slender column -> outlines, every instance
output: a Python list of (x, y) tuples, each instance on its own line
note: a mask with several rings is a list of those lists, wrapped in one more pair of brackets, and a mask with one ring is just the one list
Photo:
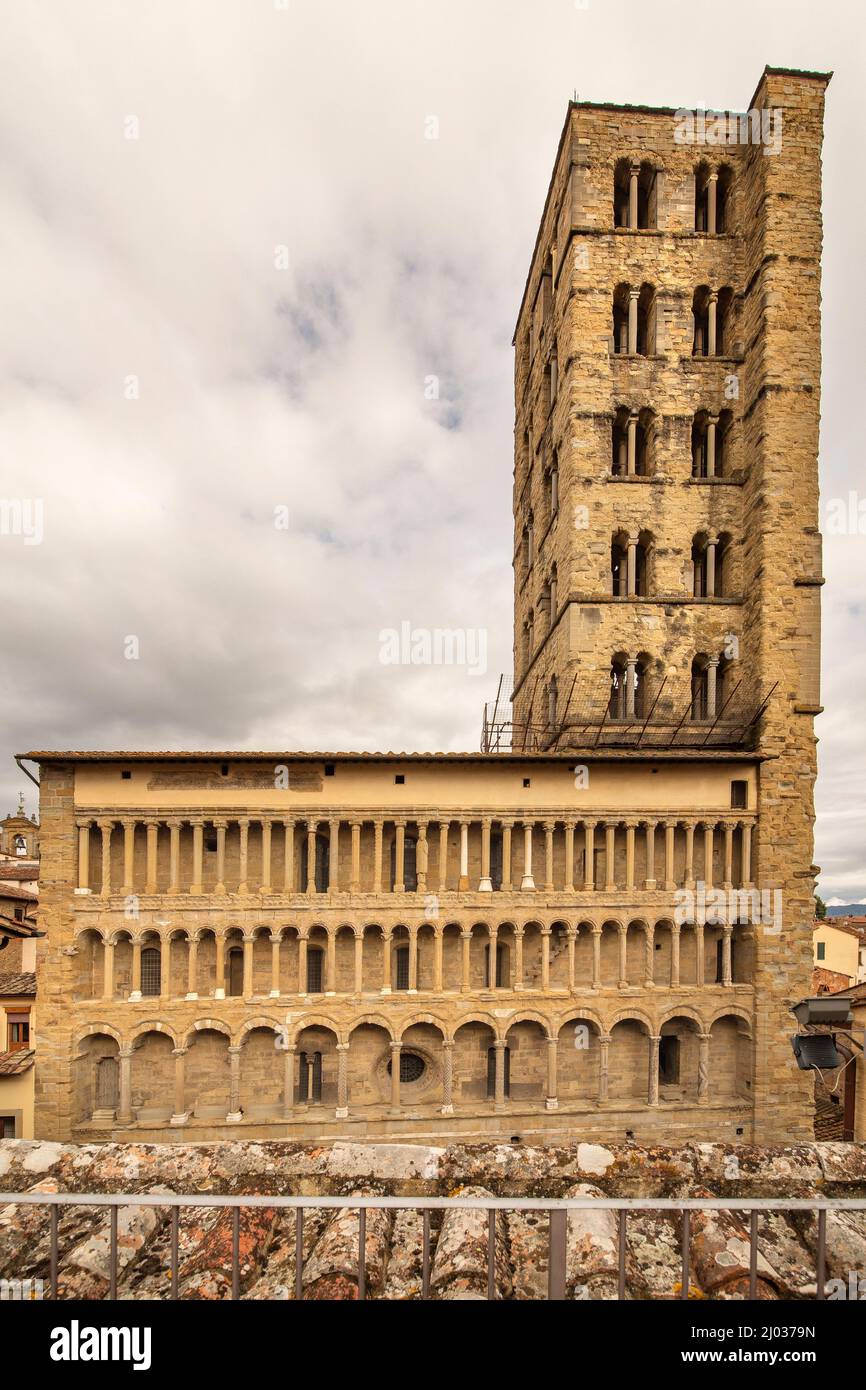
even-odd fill
[(479, 883), (479, 891), (486, 892), (492, 891), (492, 883), (490, 871), (491, 820), (488, 816), (482, 819), (481, 832), (481, 877)]
[(494, 1090), (494, 1108), (499, 1111), (505, 1108), (505, 1041), (501, 1039), (494, 1039), (495, 1059)]
[(691, 890), (695, 889), (694, 868), (694, 834), (695, 826), (693, 822), (687, 821), (685, 825), (686, 842), (685, 863), (685, 887)]
[(351, 824), (351, 863), (350, 892), (355, 893), (360, 892), (361, 841), (362, 822), (354, 820)]
[(553, 876), (554, 872), (554, 842), (555, 822), (544, 821), (545, 843), (545, 889), (546, 893), (552, 893), (554, 888)]
[(717, 291), (711, 291), (709, 296), (708, 311), (708, 356), (714, 356), (717, 352), (717, 313), (718, 295)]
[(573, 993), (576, 987), (575, 982), (575, 949), (576, 945), (577, 929), (570, 926), (567, 932), (568, 977), (568, 990)]
[(272, 931), (270, 935), (271, 947), (271, 988), (270, 993), (272, 998), (278, 998), (281, 992), (280, 987), (280, 959), (281, 937), (280, 933)]
[(681, 930), (680, 924), (674, 922), (671, 927), (671, 988), (677, 988), (680, 984), (680, 952)]
[(158, 822), (149, 820), (146, 824), (146, 869), (145, 894), (153, 894), (157, 892), (157, 870)]
[(535, 885), (532, 870), (532, 837), (533, 823), (529, 821), (523, 821), (524, 833), (524, 870), (521, 885), (521, 891), (535, 891)]
[(717, 230), (717, 203), (718, 173), (714, 171), (708, 175), (707, 192), (707, 232), (714, 235)]
[(103, 960), (103, 998), (110, 1000), (114, 998), (114, 959), (115, 945), (112, 938), (105, 940)]
[(635, 885), (635, 833), (636, 827), (633, 822), (626, 822), (626, 891), (633, 892)]
[(443, 1074), (443, 1101), (441, 1109), (442, 1114), (454, 1114), (453, 1099), (453, 1041), (445, 1039), (442, 1044), (443, 1056), (442, 1070)]
[(502, 892), (509, 892), (512, 888), (512, 831), (514, 823), (512, 820), (502, 820)]
[(225, 955), (226, 939), (224, 933), (218, 932), (215, 936), (215, 982), (214, 999), (225, 999)]
[[(635, 409), (629, 412), (627, 424), (627, 444), (626, 471), (629, 476), (634, 476), (636, 472), (637, 448), (637, 430), (639, 419), (639, 414)], [(633, 567), (635, 562), (632, 553), (632, 536), (629, 535), (629, 572), (631, 577), (628, 592), (631, 596), (635, 593)], [(634, 537), (634, 544), (637, 544), (637, 537)]]
[(330, 996), (336, 993), (336, 941), (337, 933), (334, 928), (328, 928), (326, 935), (326, 970), (325, 993)]
[(645, 923), (645, 987), (652, 988), (654, 984), (654, 926), (649, 923)]
[(408, 935), (408, 946), (409, 954), (408, 963), (409, 967), (408, 974), (408, 993), (417, 993), (418, 957), (418, 928), (409, 926)]
[(752, 826), (750, 822), (742, 822), (741, 827), (741, 887), (746, 888), (752, 888), (751, 871), (751, 854)]
[(639, 289), (630, 289), (629, 294), (628, 319), (628, 353), (632, 355), (637, 354), (638, 318), (638, 309)]
[(703, 923), (699, 922), (695, 924), (696, 945), (696, 987), (703, 988), (705, 981), (705, 928)]
[(585, 859), (584, 870), (585, 874), (584, 891), (590, 892), (594, 890), (594, 835), (596, 823), (588, 820), (585, 824)]
[(373, 889), (374, 893), (381, 893), (382, 889), (383, 830), (383, 821), (382, 817), (375, 817), (374, 822), (374, 878)]
[(364, 936), (363, 929), (356, 930), (354, 936), (354, 993), (359, 997), (363, 992), (363, 954)]
[(660, 1035), (649, 1034), (649, 1070), (648, 1093), (648, 1104), (653, 1107), (659, 1105), (659, 1051)]
[(141, 959), (142, 943), (140, 937), (135, 936), (132, 942), (132, 969), (130, 1001), (138, 1001), (142, 999), (141, 986)]
[(213, 826), (216, 831), (217, 842), (216, 855), (216, 883), (213, 890), (215, 894), (226, 894), (225, 875), (226, 851), (226, 836), (227, 822), (223, 818), (212, 822)]
[(514, 990), (517, 991), (523, 990), (524, 986), (523, 975), (523, 958), (524, 928), (519, 926), (514, 930), (515, 954), (514, 981)]
[[(621, 432), (618, 441), (618, 455), (617, 462), (619, 475), (621, 476), (627, 473), (627, 431)], [(620, 351), (625, 350), (621, 348)]]
[(121, 890), (122, 896), (128, 896), (134, 893), (134, 838), (136, 821), (131, 818), (126, 818), (122, 821), (123, 837), (123, 881)]
[(392, 934), (390, 930), (383, 931), (383, 983), (381, 992), (384, 994), (391, 994), (391, 974)]
[(666, 892), (674, 891), (677, 887), (674, 875), (675, 871), (675, 838), (676, 822), (664, 822), (665, 838), (665, 875), (664, 888)]
[(260, 822), (262, 835), (262, 871), (261, 892), (268, 894), (274, 891), (271, 886), (272, 824), (269, 818), (263, 817)]
[(443, 989), (443, 944), (444, 934), (441, 927), (434, 928), (434, 992), (441, 993)]
[(405, 890), (404, 874), (405, 854), (405, 834), (406, 820), (397, 820), (395, 824), (395, 879), (393, 891), (402, 894)]
[(316, 835), (317, 821), (309, 819), (306, 823), (307, 847), (307, 879), (305, 890), (307, 895), (312, 895), (316, 893), (315, 875), (316, 853)]
[(698, 1034), (699, 1046), (698, 1071), (698, 1105), (707, 1105), (709, 1101), (709, 1053), (711, 1034), (702, 1032)]
[(170, 895), (177, 895), (180, 890), (180, 831), (181, 827), (180, 820), (172, 817), (168, 822), (169, 834), (169, 882), (168, 891)]
[(705, 440), (706, 448), (706, 476), (710, 478), (715, 477), (716, 469), (716, 436), (718, 416), (710, 415), (707, 421)]
[(131, 1064), (132, 1048), (121, 1048), (118, 1053), (119, 1063), (119, 1104), (116, 1118), (119, 1124), (128, 1124), (132, 1122), (131, 1103)]
[(726, 891), (730, 891), (733, 886), (733, 873), (732, 869), (733, 859), (733, 838), (734, 826), (730, 821), (724, 824), (725, 841), (724, 858), (725, 862), (723, 887)]
[(599, 1093), (598, 1098), (600, 1104), (608, 1101), (609, 1087), (609, 1062), (611, 1035), (602, 1033), (599, 1036), (600, 1059), (599, 1064)]
[(564, 827), (565, 837), (564, 847), (565, 857), (565, 882), (564, 887), (567, 894), (575, 892), (574, 883), (574, 844), (575, 822), (567, 820)]
[(469, 890), (468, 863), (468, 836), (469, 822), (463, 819), (460, 823), (460, 873), (458, 885), (458, 891), (465, 892)]
[(639, 166), (631, 166), (630, 170), (629, 187), (629, 200), (628, 223), (630, 229), (638, 229), (638, 190)]
[(78, 888), (89, 892), (90, 827), (91, 823), (89, 820), (77, 821), (78, 833)]
[(392, 1041), (390, 1045), (391, 1057), (391, 1112), (399, 1113), (401, 1106), (400, 1083), (400, 1071), (401, 1043)]
[(655, 876), (655, 833), (658, 822), (649, 819), (645, 824), (646, 874), (644, 885), (645, 891), (654, 891), (658, 885)]
[(243, 1117), (240, 1107), (240, 1065), (241, 1045), (230, 1045), (228, 1049), (230, 1064), (230, 1085), (229, 1110), (226, 1116), (226, 1123), (239, 1123)]
[(542, 991), (546, 993), (549, 989), (550, 963), (550, 948), (551, 928), (548, 924), (541, 928), (542, 957), (541, 982)]
[(707, 890), (713, 889), (713, 863), (714, 841), (714, 824), (710, 822), (704, 822), (704, 879)]
[(253, 993), (253, 960), (254, 936), (245, 933), (242, 938), (243, 952), (243, 980), (242, 984), (243, 996), (247, 1000), (251, 998)]
[(188, 1048), (182, 1047), (173, 1050), (172, 1054), (175, 1060), (174, 1097), (174, 1112), (170, 1118), (170, 1124), (174, 1126), (185, 1125), (188, 1119), (188, 1114), (185, 1109), (185, 1059)]
[(292, 1118), (294, 1110), (295, 1078), (295, 1063), (296, 1049), (292, 1047), (287, 1047), (284, 1054), (283, 1101), (282, 1107), (283, 1111), (283, 1119), (288, 1120)]
[(248, 894), (249, 824), (249, 818), (242, 818), (238, 820), (239, 830), (239, 881), (237, 890), (238, 894)]
[(462, 956), (462, 973), (461, 992), (466, 993), (470, 991), (470, 952), (472, 936), (471, 931), (461, 930)]
[(298, 995), (307, 995), (308, 937), (302, 933), (299, 937), (298, 968)]
[(202, 891), (203, 865), (203, 831), (204, 827), (202, 818), (193, 818), (190, 823), (191, 824), (193, 845), (191, 882), (189, 890), (190, 894), (200, 895)]
[(636, 593), (637, 563), (637, 550), (639, 537), (637, 533), (629, 533), (627, 543), (627, 579), (626, 592), (628, 597), (634, 597)]
[(591, 928), (592, 940), (592, 972), (591, 989), (598, 990), (601, 986), (601, 950), (602, 928), (599, 924), (593, 924)]
[(198, 999), (197, 984), (197, 959), (199, 939), (198, 933), (194, 931), (189, 933), (187, 938), (188, 948), (187, 971), (187, 990), (186, 999), (192, 1001)]
[(718, 537), (712, 535), (708, 540), (706, 545), (705, 568), (706, 579), (705, 590), (705, 596), (714, 598), (716, 590), (716, 554), (718, 542)]
[(606, 822), (605, 827), (605, 892), (615, 892), (617, 886), (615, 880), (615, 838), (616, 822)]
[(619, 980), (618, 984), (620, 989), (628, 987), (627, 968), (627, 924), (621, 923), (618, 926), (619, 950)]
[(428, 844), (428, 821), (417, 821), (416, 858), (416, 891), (420, 894), (426, 894), (427, 890), (428, 860), (429, 849)]
[(487, 989), (493, 989), (497, 988), (497, 965), (496, 961), (498, 941), (498, 927), (491, 924), (488, 928), (487, 957)]
[(345, 1043), (338, 1043), (336, 1047), (338, 1062), (337, 1091), (337, 1103), (335, 1118), (340, 1119), (348, 1119), (348, 1061), (349, 1045)]
[(727, 924), (723, 926), (722, 939), (722, 986), (729, 987), (732, 983), (732, 925)]
[(111, 835), (114, 823), (109, 820), (99, 820), (98, 825), (102, 835), (101, 850), (101, 885), (100, 894), (104, 897), (110, 896), (111, 892)]
[(294, 840), (295, 822), (291, 819), (287, 819), (282, 822), (285, 834), (284, 849), (283, 893), (289, 895), (295, 891), (294, 878)]
[(626, 662), (625, 710), (625, 718), (634, 719), (635, 713), (636, 673), (637, 663), (635, 658), (629, 657)]
[(557, 1037), (547, 1037), (547, 1094), (545, 1102), (545, 1110), (550, 1111), (558, 1110), (557, 1081)]
[(440, 893), (447, 890), (447, 872), (448, 838), (450, 823), (447, 819), (439, 821), (439, 853), (438, 882), (437, 886)]
[(335, 893), (340, 891), (339, 878), (339, 830), (340, 824), (339, 819), (330, 819), (329, 824), (329, 892)]

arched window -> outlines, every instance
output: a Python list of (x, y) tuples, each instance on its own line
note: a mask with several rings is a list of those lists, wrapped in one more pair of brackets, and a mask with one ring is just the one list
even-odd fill
[(611, 593), (613, 597), (646, 597), (649, 592), (649, 559), (651, 539), (647, 532), (629, 533), (621, 531), (613, 536), (611, 546)]
[(21, 857), (27, 855), (27, 844), (26, 839), (23, 835), (19, 834), (14, 837), (14, 847), (16, 856)]
[(299, 1076), (298, 1099), (300, 1103), (320, 1103), (322, 1098), (322, 1052), (301, 1052), (299, 1058)]
[(694, 537), (692, 545), (693, 593), (694, 598), (720, 597), (726, 594), (726, 555), (729, 538), (726, 534), (718, 536), (702, 532)]
[(621, 653), (617, 653), (612, 660), (610, 676), (611, 690), (608, 713), (611, 720), (628, 721), (644, 718), (647, 706), (646, 693), (648, 662), (646, 657), (642, 656), (632, 659)]
[(728, 350), (729, 324), (733, 295), (731, 288), (727, 286), (715, 292), (705, 285), (701, 285), (694, 292), (692, 306), (694, 328), (692, 352), (694, 356), (724, 356)]
[(239, 947), (231, 947), (228, 952), (226, 977), (227, 981), (227, 994), (232, 997), (241, 997), (243, 993), (243, 949)]
[[(487, 1098), (492, 1100), (495, 1096), (496, 1047), (489, 1047), (487, 1054)], [(504, 1097), (510, 1097), (510, 1047), (506, 1046), (503, 1050), (504, 1056)]]
[(728, 228), (728, 211), (732, 172), (730, 166), (724, 164), (717, 170), (712, 170), (706, 162), (701, 162), (695, 170), (695, 231), (712, 234), (725, 232)]
[(657, 224), (657, 172), (648, 160), (635, 163), (628, 159), (619, 159), (614, 168), (614, 225), (632, 230), (655, 228)]
[[(329, 885), (329, 842), (326, 836), (317, 834), (315, 838), (315, 869), (314, 874), (315, 892), (320, 893), (327, 893)], [(299, 891), (303, 893), (307, 889), (308, 869), (308, 838), (304, 836), (299, 857)]]
[(158, 947), (147, 947), (141, 951), (141, 990), (142, 996), (159, 996), (161, 987), (161, 954)]
[(620, 284), (615, 288), (613, 302), (613, 327), (614, 353), (621, 354), (653, 356), (656, 350), (656, 291), (652, 285), (645, 283), (638, 289), (627, 284)]
[(307, 954), (307, 994), (319, 994), (323, 992), (324, 967), (324, 950), (319, 947), (308, 947)]

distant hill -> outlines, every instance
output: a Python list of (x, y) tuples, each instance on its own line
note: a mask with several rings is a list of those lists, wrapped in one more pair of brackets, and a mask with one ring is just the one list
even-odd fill
[(866, 916), (866, 904), (853, 904), (830, 906), (827, 907), (827, 917), (846, 916)]

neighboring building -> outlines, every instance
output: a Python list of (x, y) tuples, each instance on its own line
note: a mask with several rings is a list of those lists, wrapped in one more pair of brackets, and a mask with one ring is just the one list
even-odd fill
[(33, 926), (0, 916), (0, 1138), (31, 1138), (34, 1133), (34, 1012), (36, 989), (35, 961), (37, 932)]
[(31, 752), (41, 774), (42, 924), (37, 1132), (40, 1137), (508, 1137), (789, 1142), (812, 1137), (811, 1079), (794, 1066), (789, 1007), (809, 992), (815, 875), (812, 854), (821, 572), (816, 466), (820, 375), (820, 156), (825, 75), (765, 70), (753, 103), (784, 125), (780, 148), (683, 144), (679, 112), (573, 103), (568, 111), (516, 333), (515, 678), (513, 712), (487, 711), (482, 754)]
[(32, 862), (38, 859), (39, 849), (38, 835), (39, 829), (37, 822), (26, 815), (24, 808), (24, 797), (20, 794), (17, 812), (8, 816), (0, 822), (0, 865), (5, 860), (11, 860)]
[(813, 966), (812, 989), (813, 994), (836, 993), (858, 982), (860, 977), (861, 935), (857, 928), (849, 925), (844, 919), (816, 919), (813, 931)]

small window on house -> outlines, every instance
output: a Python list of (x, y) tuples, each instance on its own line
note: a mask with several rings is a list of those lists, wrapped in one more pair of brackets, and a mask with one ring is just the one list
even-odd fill
[(26, 1049), (30, 1046), (30, 1020), (29, 1011), (7, 1011), (7, 1051)]
[[(493, 1099), (495, 1095), (496, 1047), (489, 1047), (487, 1055), (487, 1099)], [(510, 1097), (510, 1049), (507, 1045), (504, 1049), (504, 1094), (506, 1098)]]
[(331, 763), (326, 763), (324, 770), (324, 776), (331, 777), (335, 775), (335, 765)]
[(161, 979), (161, 970), (160, 949), (153, 947), (149, 947), (142, 950), (141, 957), (141, 992), (143, 996), (156, 996), (160, 995)]
[(0, 1115), (0, 1139), (12, 1139), (16, 1137), (16, 1121), (14, 1116), (10, 1115)]
[(131, 770), (122, 770), (121, 775), (122, 779), (126, 780), (130, 780), (132, 776)]
[(24, 909), (21, 907), (16, 907), (14, 910), (14, 919), (18, 921), (24, 921)]
[(308, 948), (307, 957), (307, 994), (319, 994), (323, 992), (323, 967), (324, 953), (322, 949), (318, 947)]
[(680, 1040), (674, 1036), (662, 1036), (659, 1045), (659, 1079), (661, 1083), (671, 1084), (679, 1082), (680, 1076)]
[(748, 783), (744, 780), (732, 780), (731, 785), (731, 809), (746, 809), (748, 805)]
[(395, 784), (401, 785), (405, 783), (405, 774), (395, 774)]
[(531, 784), (531, 778), (523, 778), (523, 788), (529, 788)]
[(220, 776), (228, 776), (229, 772), (229, 768), (228, 764), (223, 763), (220, 768)]
[(817, 955), (816, 957), (818, 961), (824, 961), (826, 957), (826, 942), (817, 942)]
[(400, 946), (394, 949), (394, 990), (406, 991), (409, 989), (409, 946)]

